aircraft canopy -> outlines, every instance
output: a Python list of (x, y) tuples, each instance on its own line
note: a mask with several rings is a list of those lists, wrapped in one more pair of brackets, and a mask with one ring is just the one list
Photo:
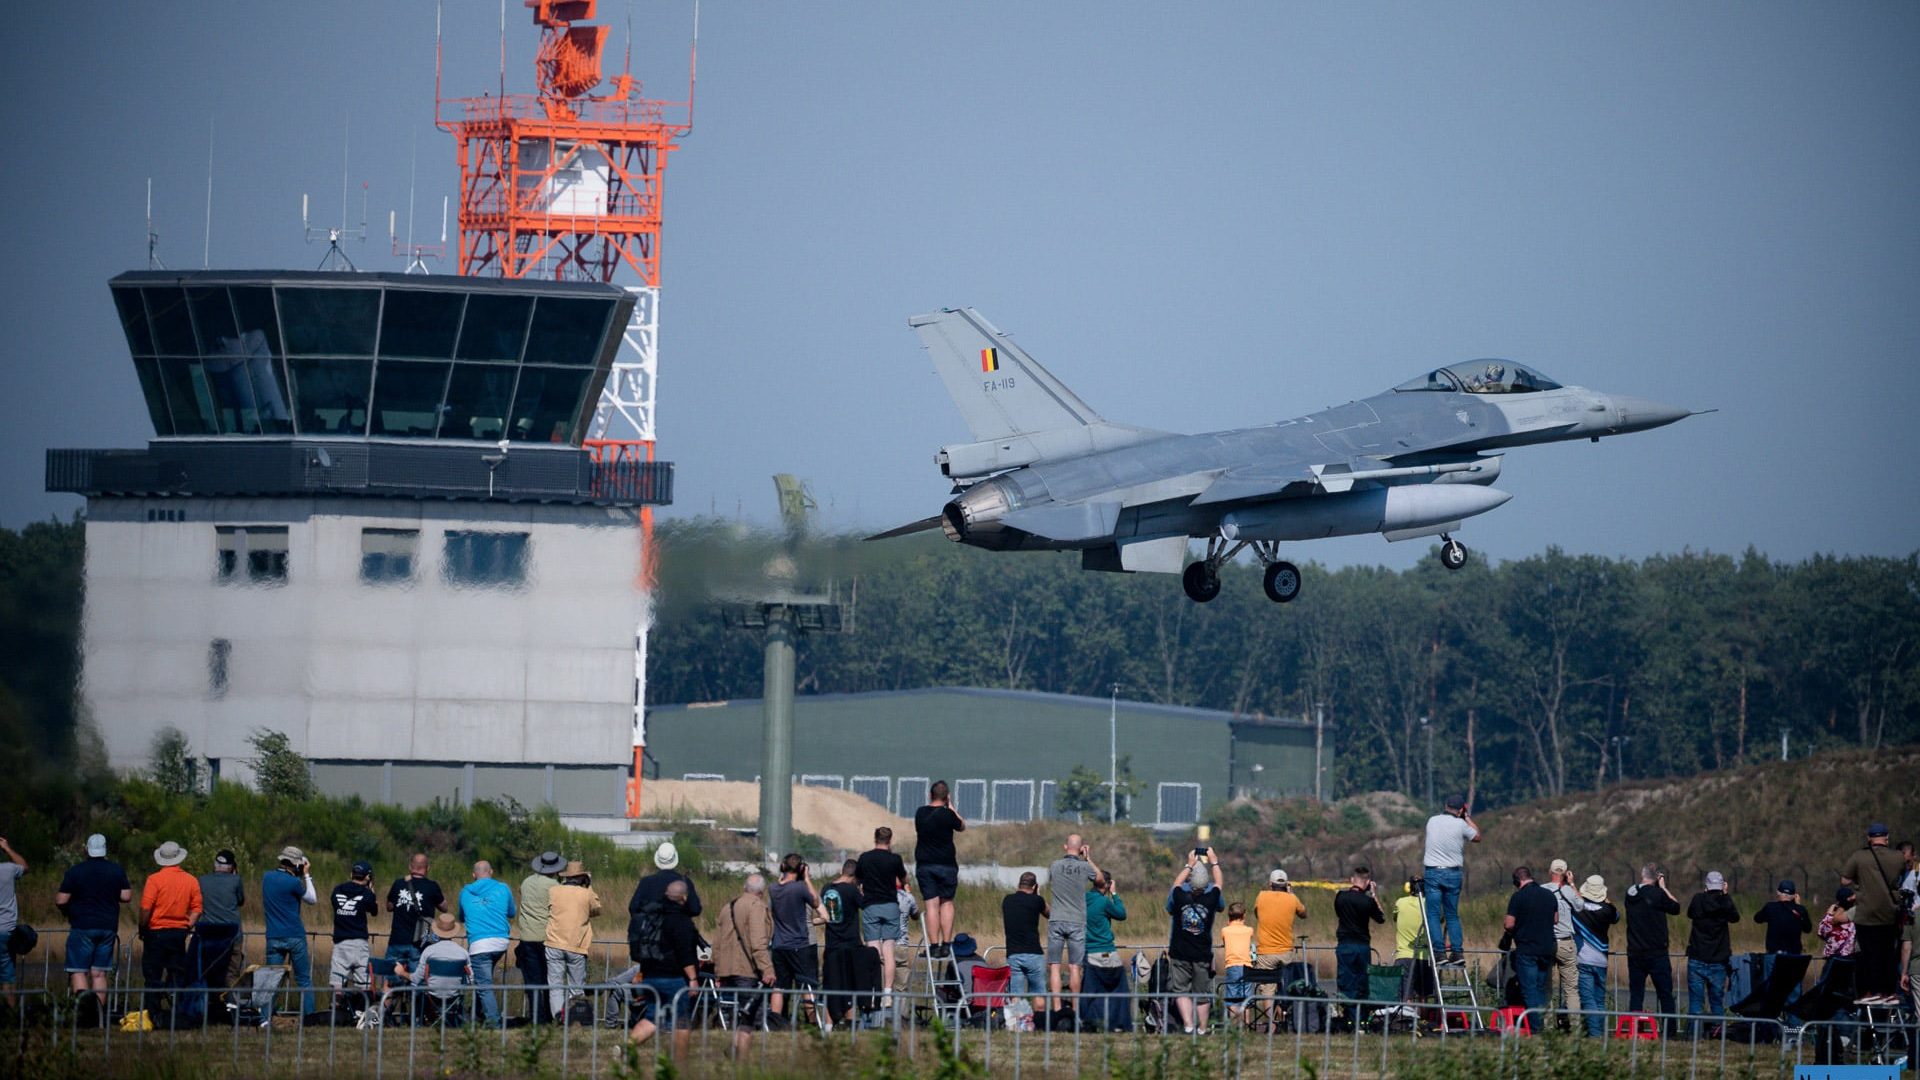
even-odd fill
[(1396, 392), (1440, 391), (1485, 394), (1513, 394), (1559, 389), (1560, 384), (1524, 365), (1502, 359), (1483, 359), (1442, 367), (1395, 387)]

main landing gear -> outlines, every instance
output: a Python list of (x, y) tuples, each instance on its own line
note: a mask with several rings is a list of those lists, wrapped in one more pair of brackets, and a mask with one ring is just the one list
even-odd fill
[(1443, 544), (1440, 550), (1440, 559), (1442, 566), (1451, 571), (1457, 571), (1465, 565), (1468, 553), (1465, 547), (1449, 535), (1442, 533)]
[(1302, 583), (1298, 568), (1294, 564), (1278, 559), (1278, 541), (1242, 541), (1234, 543), (1216, 535), (1209, 539), (1206, 557), (1187, 566), (1182, 576), (1183, 589), (1188, 597), (1198, 603), (1206, 603), (1217, 597), (1221, 588), (1218, 569), (1245, 549), (1252, 548), (1265, 566), (1263, 586), (1267, 597), (1277, 603), (1288, 603), (1299, 595)]

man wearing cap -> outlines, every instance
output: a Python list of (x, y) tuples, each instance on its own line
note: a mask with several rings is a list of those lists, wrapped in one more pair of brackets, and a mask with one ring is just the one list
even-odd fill
[[(1725, 878), (1719, 871), (1706, 874), (1704, 889), (1691, 898), (1687, 911), (1691, 926), (1687, 949), (1688, 987), (1688, 1015), (1697, 1016), (1707, 1013), (1717, 1017), (1723, 1013), (1725, 991), (1730, 975), (1730, 926), (1740, 921), (1740, 916), (1726, 890)], [(1697, 1038), (1701, 1031), (1696, 1021), (1694, 1032)]]
[(192, 928), (202, 911), (201, 893), (197, 880), (180, 867), (188, 852), (170, 839), (153, 852), (153, 857), (158, 869), (143, 883), (139, 914), (140, 937), (143, 945), (142, 972), (149, 991), (159, 987), (185, 988), (190, 982), (187, 964), (187, 946)]
[(6, 838), (0, 836), (0, 853), (5, 855), (6, 861), (0, 863), (0, 994), (10, 1009), (18, 1005), (13, 990), (16, 981), (13, 953), (7, 945), (18, 923), (17, 880), (27, 869), (28, 863), (9, 843)]
[[(550, 892), (566, 862), (557, 852), (547, 851), (531, 861), (530, 872), (520, 883), (515, 959), (523, 984), (534, 987), (547, 985), (548, 977), (545, 959), (545, 942), (550, 916)], [(548, 993), (529, 990), (529, 1020), (533, 1023), (551, 1022), (552, 1014)]]
[(688, 896), (686, 911), (690, 917), (699, 917), (703, 909), (697, 890), (691, 880), (677, 870), (679, 861), (677, 849), (670, 840), (657, 846), (653, 859), (657, 871), (640, 879), (628, 905), (630, 920), (636, 918), (649, 902), (664, 900), (667, 886), (674, 881), (687, 882)]
[[(305, 990), (312, 987), (309, 952), (301, 905), (317, 905), (317, 897), (310, 873), (309, 861), (298, 847), (286, 846), (279, 852), (276, 867), (262, 875), (262, 899), (266, 924), (266, 964), (286, 963), (290, 965), (297, 985)], [(304, 992), (301, 997), (302, 1015), (313, 1011), (312, 995)]]
[(223, 849), (214, 856), (212, 872), (198, 877), (204, 907), (195, 927), (198, 966), (208, 985), (220, 988), (230, 987), (237, 981), (244, 966), (244, 944), (240, 913), (246, 902), (243, 879), (238, 872), (237, 861), (232, 851)]
[(1581, 905), (1574, 913), (1579, 971), (1579, 1004), (1584, 1014), (1586, 1035), (1600, 1038), (1604, 1033), (1608, 965), (1610, 956), (1610, 929), (1620, 918), (1618, 911), (1609, 901), (1607, 887), (1603, 877), (1597, 874), (1588, 876), (1578, 889)]
[(1294, 948), (1295, 922), (1309, 917), (1304, 904), (1292, 891), (1288, 874), (1284, 869), (1276, 868), (1269, 873), (1267, 889), (1257, 895), (1255, 905), (1257, 928), (1255, 968), (1272, 969), (1280, 967)]
[(1556, 858), (1550, 864), (1550, 882), (1545, 886), (1554, 897), (1559, 911), (1554, 925), (1555, 969), (1558, 980), (1558, 991), (1549, 997), (1564, 1013), (1559, 1022), (1563, 1031), (1571, 1024), (1568, 1017), (1580, 1009), (1578, 954), (1575, 940), (1574, 915), (1581, 903), (1574, 876), (1565, 860)]
[(385, 958), (410, 966), (421, 956), (421, 950), (429, 941), (429, 933), (434, 915), (445, 911), (445, 895), (439, 884), (429, 877), (430, 865), (425, 853), (415, 853), (410, 857), (407, 874), (393, 882), (386, 897), (386, 906), (392, 917)]
[[(443, 1011), (456, 999), (466, 980), (472, 973), (469, 963), (469, 952), (460, 944), (461, 928), (452, 913), (441, 912), (436, 915), (430, 924), (430, 930), (435, 940), (421, 950), (418, 960), (409, 973), (410, 982), (415, 986), (424, 985)], [(459, 974), (434, 974), (431, 967), (438, 961), (442, 965), (459, 964)]]
[(1437, 962), (1444, 964), (1464, 964), (1464, 935), (1458, 912), (1463, 884), (1464, 852), (1466, 843), (1480, 841), (1482, 834), (1469, 815), (1466, 798), (1460, 794), (1446, 798), (1444, 812), (1431, 816), (1426, 825), (1423, 879), (1429, 942), (1434, 950)]
[(496, 879), (490, 863), (482, 859), (473, 865), (471, 883), (461, 889), (457, 903), (458, 917), (466, 923), (469, 960), (477, 993), (476, 997), (482, 1023), (499, 1026), (503, 1020), (493, 986), (496, 967), (509, 947), (513, 919), (518, 912), (512, 889)]
[(329, 969), (329, 985), (335, 989), (338, 1003), (340, 990), (365, 990), (370, 986), (369, 970), (371, 951), (368, 916), (378, 913), (378, 898), (371, 885), (372, 866), (364, 861), (357, 861), (350, 867), (350, 881), (334, 886), (330, 894), (330, 908), (332, 912), (332, 952)]
[(97, 833), (89, 836), (86, 843), (87, 859), (67, 869), (55, 898), (56, 905), (68, 918), (70, 929), (66, 945), (65, 966), (73, 993), (80, 994), (92, 987), (101, 1006), (106, 1004), (105, 992), (115, 960), (120, 912), (118, 906), (132, 901), (132, 887), (122, 866), (106, 858), (107, 846), (105, 836)]
[(1898, 1003), (1900, 908), (1894, 897), (1906, 868), (1903, 858), (1889, 847), (1889, 829), (1884, 823), (1876, 822), (1869, 826), (1866, 846), (1852, 853), (1841, 869), (1841, 879), (1856, 890), (1856, 904), (1851, 916), (1856, 927), (1858, 1005), (1892, 1005)]
[(549, 917), (544, 947), (551, 1015), (557, 1021), (563, 1020), (568, 1001), (581, 992), (586, 980), (587, 957), (592, 945), (592, 919), (602, 912), (601, 900), (591, 886), (591, 878), (580, 861), (568, 861), (548, 893)]
[(1775, 899), (1763, 905), (1756, 913), (1753, 921), (1765, 925), (1765, 950), (1769, 957), (1780, 954), (1798, 954), (1802, 952), (1802, 936), (1814, 930), (1808, 911), (1801, 904), (1795, 881), (1784, 879), (1777, 883)]

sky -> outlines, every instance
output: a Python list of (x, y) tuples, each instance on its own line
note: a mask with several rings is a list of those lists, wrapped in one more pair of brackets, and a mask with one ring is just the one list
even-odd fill
[[(772, 472), (806, 477), (831, 528), (875, 531), (934, 513), (948, 496), (932, 454), (967, 435), (905, 319), (944, 306), (975, 306), (1110, 420), (1175, 431), (1213, 430), (1270, 422), (1372, 394), (1446, 362), (1503, 355), (1569, 383), (1719, 412), (1646, 434), (1513, 451), (1499, 484), (1517, 497), (1459, 534), (1468, 545), (1502, 560), (1558, 547), (1618, 557), (1754, 547), (1784, 561), (1819, 553), (1903, 555), (1920, 547), (1920, 489), (1906, 463), (1920, 405), (1920, 4), (1831, 4), (751, 3), (712, 1), (700, 11), (695, 127), (667, 168), (658, 408), (661, 456), (677, 464), (674, 515), (776, 521)], [(339, 216), (344, 128), (350, 187), (365, 185), (373, 239), (348, 251), (362, 269), (401, 270), (385, 239), (388, 210), (407, 216), (410, 159), (417, 162), (417, 233), (430, 238), (457, 179), (452, 138), (433, 127), (435, 6), (423, 0), (256, 6), (178, 0), (81, 20), (56, 5), (29, 5), (11, 17), (18, 52), (0, 108), (11, 153), (0, 220), (7, 247), (0, 368), (0, 526), (73, 513), (82, 500), (43, 492), (47, 447), (140, 446), (152, 434), (104, 283), (145, 263), (145, 183), (169, 267), (311, 268), (325, 252), (301, 238), (301, 193), (323, 221)], [(601, 0), (616, 66), (631, 19), (634, 67), (652, 97), (685, 98), (693, 2)], [(446, 96), (478, 96), (501, 80), (499, 9), (491, 0), (449, 0), (443, 17)], [(1296, 554), (1331, 564), (1411, 565), (1431, 542), (1387, 544), (1377, 536), (1309, 544)], [(519, 2), (506, 10), (507, 88), (529, 91), (537, 33)]]

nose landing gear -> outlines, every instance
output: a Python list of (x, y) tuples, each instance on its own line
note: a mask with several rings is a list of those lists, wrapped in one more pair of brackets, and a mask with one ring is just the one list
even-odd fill
[(1461, 569), (1467, 561), (1467, 549), (1450, 535), (1442, 534), (1443, 545), (1440, 550), (1440, 563), (1447, 569), (1451, 571)]

